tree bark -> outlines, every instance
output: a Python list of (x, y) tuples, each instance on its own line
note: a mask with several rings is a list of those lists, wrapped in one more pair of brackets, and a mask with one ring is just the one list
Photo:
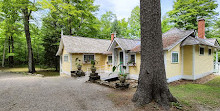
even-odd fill
[(170, 101), (171, 102), (177, 102), (176, 98), (172, 96), (172, 95), (169, 90), (166, 78), (166, 75), (164, 63), (163, 49), (162, 42), (161, 20), (161, 13), (160, 0), (140, 0), (141, 12), (141, 19), (141, 64), (140, 73), (138, 81), (138, 87), (134, 95), (132, 101), (136, 103), (134, 104), (137, 106), (141, 106), (149, 103), (153, 101), (157, 102), (160, 105), (167, 109), (169, 108)]
[(24, 19), (23, 17), (24, 23), (24, 27), (26, 38), (28, 50), (28, 65), (29, 73), (34, 73), (35, 71), (35, 67), (33, 53), (32, 49), (31, 40), (29, 28), (29, 24), (30, 14), (28, 11), (28, 10), (27, 6), (26, 8), (22, 9), (23, 15)]
[(2, 67), (4, 67), (5, 61), (5, 56), (6, 44), (6, 39), (5, 39), (3, 52)]

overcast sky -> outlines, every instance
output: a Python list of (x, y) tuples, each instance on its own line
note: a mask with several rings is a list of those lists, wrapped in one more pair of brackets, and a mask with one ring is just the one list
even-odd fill
[[(140, 0), (95, 0), (95, 3), (96, 5), (100, 5), (100, 9), (97, 14), (97, 17), (99, 17), (103, 14), (108, 11), (111, 11), (117, 15), (118, 19), (121, 19), (130, 17), (130, 16), (132, 9), (138, 5), (140, 5)], [(162, 16), (164, 16), (168, 11), (172, 10), (173, 6), (173, 0), (161, 0), (161, 6)], [(218, 7), (217, 11), (220, 12), (220, 7)], [(217, 0), (218, 4), (220, 4), (220, 0)]]

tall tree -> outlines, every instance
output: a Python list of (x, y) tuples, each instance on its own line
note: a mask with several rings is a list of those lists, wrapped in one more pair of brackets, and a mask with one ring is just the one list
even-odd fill
[(61, 37), (61, 25), (59, 25), (58, 21), (58, 17), (56, 13), (52, 12), (51, 12), (44, 18), (43, 19), (43, 27), (42, 25), (43, 40), (44, 52), (45, 52), (44, 57), (44, 65), (49, 66), (47, 67), (52, 67), (56, 68), (57, 71), (59, 67), (59, 58), (56, 56), (55, 56), (59, 46), (59, 42)]
[(140, 0), (141, 12), (140, 10), (141, 20), (141, 64), (140, 73), (138, 81), (138, 86), (136, 91), (133, 97), (132, 101), (136, 103), (138, 106), (147, 104), (153, 101), (154, 101), (161, 105), (165, 108), (169, 108), (169, 103), (172, 102), (177, 102), (177, 101), (172, 95), (169, 90), (166, 79), (166, 75), (165, 70), (163, 54), (162, 38), (161, 25), (161, 13), (160, 0)]
[(162, 30), (162, 33), (164, 33), (171, 29), (173, 27), (175, 27), (171, 24), (170, 23), (170, 18), (169, 18), (165, 15), (162, 20), (161, 26)]
[(141, 36), (140, 31), (141, 33), (140, 28), (140, 8), (141, 7), (137, 6), (132, 10), (131, 15), (132, 16), (128, 19), (129, 27), (128, 27), (131, 38), (132, 37), (140, 38), (140, 34)]
[(116, 18), (116, 14), (114, 14), (110, 11), (108, 12), (107, 12), (101, 16), (101, 21), (100, 19), (101, 25), (101, 33), (102, 31), (101, 36), (100, 38), (104, 39), (108, 39), (109, 38), (110, 40), (110, 34), (113, 33), (111, 29), (112, 29), (113, 21), (116, 20), (117, 16)]
[[(98, 29), (95, 24), (97, 21), (96, 17), (94, 16), (94, 12), (98, 10), (98, 6), (94, 5), (94, 0), (53, 0), (49, 1), (47, 0), (43, 0), (41, 3), (44, 9), (45, 8), (50, 9), (51, 12), (55, 12), (59, 16), (58, 20), (60, 25), (61, 24), (62, 25), (64, 30), (64, 34), (69, 35), (73, 35), (82, 36), (92, 34), (91, 32), (95, 32), (97, 33), (99, 31), (95, 31)], [(91, 35), (94, 36), (95, 34)]]
[(197, 29), (197, 20), (200, 18), (205, 18), (206, 20), (206, 26), (208, 27), (209, 22), (211, 22), (215, 16), (215, 15), (219, 14), (214, 10), (216, 9), (218, 5), (216, 2), (216, 0), (175, 0), (174, 3), (173, 10), (171, 10), (168, 14), (171, 19), (174, 24), (175, 22), (175, 27), (187, 29)]
[(34, 73), (36, 71), (35, 68), (34, 57), (32, 47), (31, 41), (30, 28), (29, 29), (30, 23), (30, 19), (32, 11), (36, 11), (37, 9), (36, 5), (35, 0), (33, 2), (28, 0), (17, 0), (17, 4), (19, 5), (17, 5), (20, 9), (22, 14), (23, 14), (22, 18), (23, 18), (24, 29), (26, 37), (27, 46), (28, 50), (28, 67), (29, 73)]

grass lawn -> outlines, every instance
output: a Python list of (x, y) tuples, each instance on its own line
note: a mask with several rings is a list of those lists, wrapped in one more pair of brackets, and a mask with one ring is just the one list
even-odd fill
[(189, 108), (202, 110), (204, 107), (204, 110), (213, 110), (217, 108), (220, 110), (220, 78), (219, 76), (214, 79), (204, 84), (189, 84), (174, 86), (170, 86), (170, 89), (172, 93), (179, 101), (182, 105), (187, 107)]
[[(175, 97), (177, 98), (180, 103), (173, 106), (178, 107), (182, 110), (195, 111), (220, 111), (220, 76), (219, 76), (214, 79), (204, 84), (194, 84), (190, 83), (182, 85), (169, 86), (170, 90)], [(132, 98), (134, 93), (135, 93), (136, 89), (131, 89), (124, 91), (116, 90), (112, 90), (114, 91), (107, 96), (115, 103), (115, 105), (120, 107), (124, 106), (133, 105), (131, 101)], [(156, 103), (152, 103), (143, 108), (140, 109), (143, 110), (155, 110), (157, 111), (158, 109), (157, 105), (154, 104)], [(179, 110), (175, 108), (171, 110)]]
[[(59, 76), (59, 72), (56, 72), (54, 68), (49, 68), (45, 69), (37, 67), (35, 68), (37, 72), (34, 74), (41, 74), (45, 76)], [(5, 68), (0, 67), (0, 71), (7, 72), (22, 72), (27, 73), (28, 71), (28, 67), (27, 66), (25, 67), (21, 66), (23, 67), (16, 67), (12, 68), (4, 67)]]

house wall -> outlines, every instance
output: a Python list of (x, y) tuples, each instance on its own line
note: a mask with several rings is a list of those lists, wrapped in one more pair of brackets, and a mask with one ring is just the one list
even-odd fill
[[(112, 72), (112, 68), (113, 66), (111, 62), (111, 64), (107, 64), (108, 60), (108, 55), (104, 55), (106, 56), (102, 56), (105, 58), (105, 63), (104, 61), (105, 65), (105, 72)], [(113, 58), (112, 61), (113, 63)], [(111, 56), (112, 56), (112, 55), (111, 54)]]
[[(212, 73), (214, 68), (213, 61), (214, 63), (214, 48), (209, 48), (212, 49), (212, 54), (210, 55), (208, 55), (208, 51), (209, 47), (207, 46), (201, 46), (203, 47), (204, 47), (204, 55), (200, 55), (200, 46), (198, 45), (196, 45), (195, 48), (195, 74), (194, 72), (195, 76), (195, 79), (199, 78), (208, 74)], [(199, 76), (200, 75), (202, 76)]]
[[(181, 60), (182, 56), (182, 54), (180, 46), (180, 44), (176, 45), (172, 50), (168, 51), (167, 50), (166, 57), (166, 74), (167, 78), (172, 78), (177, 79), (181, 78), (181, 76), (180, 78), (181, 74), (182, 58)], [(177, 52), (179, 53), (178, 60), (180, 62), (176, 63), (172, 63), (172, 52)], [(170, 81), (172, 81), (171, 79)]]
[(139, 75), (140, 71), (141, 58), (141, 54), (140, 53), (136, 53), (136, 65), (134, 66), (129, 66), (129, 70), (130, 74)]
[(184, 55), (183, 60), (183, 64), (184, 62), (183, 67), (183, 75), (188, 75), (186, 76), (194, 74), (193, 73), (193, 46), (184, 46), (183, 49), (184, 54), (182, 55)]
[[(81, 59), (82, 69), (85, 73), (86, 72), (88, 71), (89, 73), (90, 71), (91, 64), (89, 63), (83, 63), (84, 61), (83, 62), (84, 58), (84, 54), (78, 54), (74, 53), (73, 55), (72, 53), (72, 71), (76, 71), (77, 69), (76, 63), (75, 61), (77, 57), (80, 61)], [(94, 54), (94, 59), (99, 63), (96, 63), (97, 72), (104, 71), (105, 71), (106, 62), (107, 56), (102, 54)]]
[[(70, 61), (71, 61), (70, 57), (71, 57), (69, 53), (67, 53), (65, 49), (63, 50), (62, 59), (62, 70), (61, 74), (66, 74), (70, 75), (71, 68), (71, 64)], [(68, 58), (68, 62), (64, 62), (64, 55), (67, 54), (68, 54)]]

